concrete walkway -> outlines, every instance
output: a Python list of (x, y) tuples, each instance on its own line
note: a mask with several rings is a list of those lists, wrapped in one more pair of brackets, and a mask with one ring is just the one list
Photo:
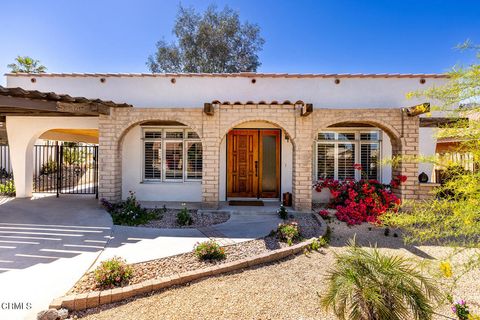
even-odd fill
[(229, 220), (224, 223), (203, 228), (167, 229), (138, 227), (116, 226), (113, 227), (113, 237), (107, 244), (105, 249), (100, 255), (100, 257), (92, 268), (95, 268), (101, 261), (115, 256), (119, 256), (127, 260), (128, 263), (136, 263), (180, 254), (192, 251), (196, 243), (212, 239), (216, 240), (224, 245), (229, 245), (262, 237), (268, 234), (271, 230), (276, 228), (280, 220), (274, 212), (256, 212), (255, 208), (249, 207), (247, 208), (241, 208), (242, 211), (232, 211), (228, 210), (231, 216)]
[(203, 229), (166, 229), (114, 226), (108, 213), (99, 207), (97, 200), (91, 197), (67, 195), (63, 195), (59, 198), (47, 197), (35, 199), (0, 199), (0, 302), (23, 303), (23, 310), (10, 310), (0, 309), (0, 319), (35, 319), (37, 312), (47, 308), (52, 299), (64, 295), (81, 277), (86, 271), (91, 270), (101, 261), (114, 256), (119, 256), (126, 259), (129, 264), (190, 252), (196, 243), (212, 238), (224, 244), (232, 244), (265, 236), (281, 222), (275, 213), (276, 207), (226, 207), (222, 209), (231, 212), (231, 217), (227, 222)]

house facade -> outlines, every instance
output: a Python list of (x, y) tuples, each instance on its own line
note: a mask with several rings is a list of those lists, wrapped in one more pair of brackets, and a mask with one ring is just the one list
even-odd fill
[[(291, 192), (295, 210), (308, 210), (319, 195), (311, 187), (319, 178), (358, 179), (366, 177), (388, 183), (393, 176), (403, 174), (409, 179), (394, 192), (405, 199), (423, 199), (432, 186), (418, 183), (418, 174), (423, 172), (432, 177), (432, 166), (406, 160), (393, 167), (383, 162), (395, 156), (431, 155), (435, 153), (434, 127), (421, 127), (421, 116), (408, 114), (406, 108), (427, 102), (413, 99), (407, 101), (406, 93), (445, 83), (447, 76), (434, 74), (275, 74), (241, 73), (232, 74), (7, 74), (7, 87), (85, 97), (90, 106), (102, 100), (111, 100), (119, 104), (106, 106), (107, 112), (87, 114), (83, 107), (65, 109), (57, 105), (57, 114), (33, 113), (12, 114), (3, 109), (18, 197), (29, 197), (32, 192), (32, 148), (38, 138), (68, 140), (68, 135), (75, 136), (75, 141), (98, 142), (98, 179), (99, 197), (114, 201), (125, 199), (132, 190), (140, 201), (160, 201), (202, 202), (206, 207), (215, 207), (221, 202), (233, 199), (280, 199), (284, 193)], [(355, 170), (353, 164), (362, 164), (363, 172)]]

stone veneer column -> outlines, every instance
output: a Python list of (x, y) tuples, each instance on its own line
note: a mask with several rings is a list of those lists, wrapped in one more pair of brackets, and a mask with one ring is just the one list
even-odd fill
[(221, 137), (219, 137), (219, 113), (216, 109), (214, 116), (208, 116), (202, 113), (203, 129), (203, 141), (202, 145), (203, 151), (202, 189), (202, 201), (204, 206), (208, 208), (214, 208), (218, 207), (219, 199), (219, 182), (220, 160), (220, 152), (219, 154)]
[(121, 200), (121, 177), (122, 173), (121, 166), (121, 156), (120, 147), (117, 141), (117, 125), (118, 127), (116, 112), (117, 109), (111, 108), (111, 115), (99, 115), (99, 150), (98, 154), (99, 168), (99, 197), (100, 199), (104, 198), (109, 201), (117, 201)]
[(407, 181), (399, 187), (394, 189), (394, 191), (401, 199), (416, 200), (421, 193), (418, 178), (418, 161), (415, 161), (419, 154), (419, 117), (407, 117), (405, 114), (403, 124), (403, 136), (395, 146), (392, 142), (392, 156), (401, 158), (397, 166), (392, 167), (392, 177), (399, 175), (403, 175), (407, 177)]
[(296, 114), (296, 120), (294, 144), (293, 159), (292, 182), (293, 206), (296, 211), (310, 211), (312, 206), (312, 174), (313, 152), (312, 127), (313, 119), (313, 115), (302, 117), (301, 118), (300, 113), (297, 109)]

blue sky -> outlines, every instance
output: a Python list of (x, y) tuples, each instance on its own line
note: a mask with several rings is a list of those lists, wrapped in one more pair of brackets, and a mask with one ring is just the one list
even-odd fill
[[(467, 64), (473, 60), (473, 54), (457, 52), (454, 46), (468, 38), (480, 44), (480, 1), (405, 0), (397, 1), (332, 1), (259, 1), (181, 1), (182, 5), (204, 10), (208, 4), (214, 3), (221, 7), (227, 5), (240, 12), (240, 18), (259, 25), (266, 43), (260, 57), (262, 64), (258, 72), (325, 73), (433, 73), (444, 72), (457, 63)], [(12, 62), (17, 55), (29, 55), (40, 60), (52, 72), (148, 72), (145, 63), (148, 55), (154, 52), (156, 41), (163, 37), (167, 40), (173, 40), (171, 31), (180, 1), (160, 1), (146, 0), (124, 1), (97, 0), (67, 1), (57, 0), (25, 1), (3, 0), (0, 20), (0, 74), (7, 72), (7, 64)]]

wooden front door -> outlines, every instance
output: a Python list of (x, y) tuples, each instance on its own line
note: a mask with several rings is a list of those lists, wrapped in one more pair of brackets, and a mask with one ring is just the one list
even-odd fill
[(280, 130), (268, 130), (235, 129), (229, 132), (227, 139), (228, 150), (227, 151), (227, 197), (264, 198), (278, 198), (280, 190)]

